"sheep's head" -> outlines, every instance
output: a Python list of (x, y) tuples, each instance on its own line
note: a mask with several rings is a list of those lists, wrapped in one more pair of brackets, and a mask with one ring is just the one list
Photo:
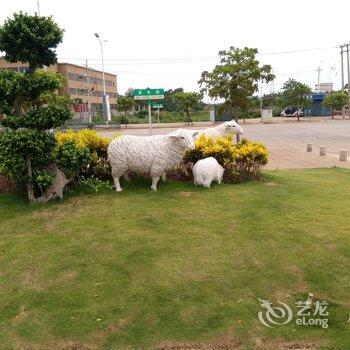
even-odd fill
[(225, 125), (226, 130), (228, 133), (243, 134), (244, 130), (243, 129), (236, 121), (232, 120), (224, 123)]
[(174, 132), (170, 133), (168, 137), (178, 145), (185, 149), (194, 149), (195, 147), (193, 139), (194, 135), (193, 134), (195, 133), (190, 132), (187, 130), (181, 130), (179, 129)]
[(199, 132), (195, 130), (188, 129), (184, 129), (180, 128), (172, 132), (167, 135), (177, 135), (180, 131), (182, 134), (182, 132), (190, 134), (194, 140), (199, 136)]

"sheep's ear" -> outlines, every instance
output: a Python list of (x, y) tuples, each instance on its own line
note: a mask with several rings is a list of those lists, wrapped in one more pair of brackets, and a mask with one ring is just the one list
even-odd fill
[(176, 135), (169, 135), (169, 138), (172, 140), (178, 140), (180, 136)]
[(192, 132), (192, 137), (197, 137), (199, 134), (199, 132), (197, 131), (193, 133)]

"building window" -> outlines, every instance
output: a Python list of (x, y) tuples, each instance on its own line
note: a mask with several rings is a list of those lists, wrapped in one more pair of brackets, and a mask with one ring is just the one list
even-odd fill
[(24, 73), (28, 72), (29, 68), (30, 67), (19, 67), (18, 69), (20, 73)]

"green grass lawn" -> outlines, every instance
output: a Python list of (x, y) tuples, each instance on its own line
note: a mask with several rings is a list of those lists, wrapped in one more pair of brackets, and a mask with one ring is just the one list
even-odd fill
[[(350, 349), (350, 281), (349, 277), (350, 229), (350, 171), (342, 168), (316, 170), (268, 172), (262, 182), (254, 182), (238, 185), (216, 185), (210, 190), (195, 187), (190, 183), (161, 183), (158, 192), (150, 192), (148, 180), (138, 179), (127, 185), (121, 194), (110, 191), (94, 194), (83, 191), (60, 202), (31, 206), (17, 196), (0, 196), (0, 349), (84, 349), (302, 349)], [(295, 301), (306, 299), (310, 291), (317, 299), (329, 301), (329, 329), (323, 329), (318, 326), (297, 326), (295, 322), (270, 328), (263, 326), (256, 316), (261, 309), (258, 299), (286, 302), (295, 311)]]

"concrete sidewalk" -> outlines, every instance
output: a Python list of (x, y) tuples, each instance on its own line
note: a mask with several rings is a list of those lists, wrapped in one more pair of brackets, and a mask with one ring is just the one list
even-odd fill
[(340, 161), (334, 156), (318, 156), (315, 152), (311, 153), (303, 152), (299, 150), (270, 150), (269, 162), (265, 168), (269, 170), (282, 169), (295, 169), (318, 168), (324, 168), (337, 167), (350, 168), (350, 161)]

